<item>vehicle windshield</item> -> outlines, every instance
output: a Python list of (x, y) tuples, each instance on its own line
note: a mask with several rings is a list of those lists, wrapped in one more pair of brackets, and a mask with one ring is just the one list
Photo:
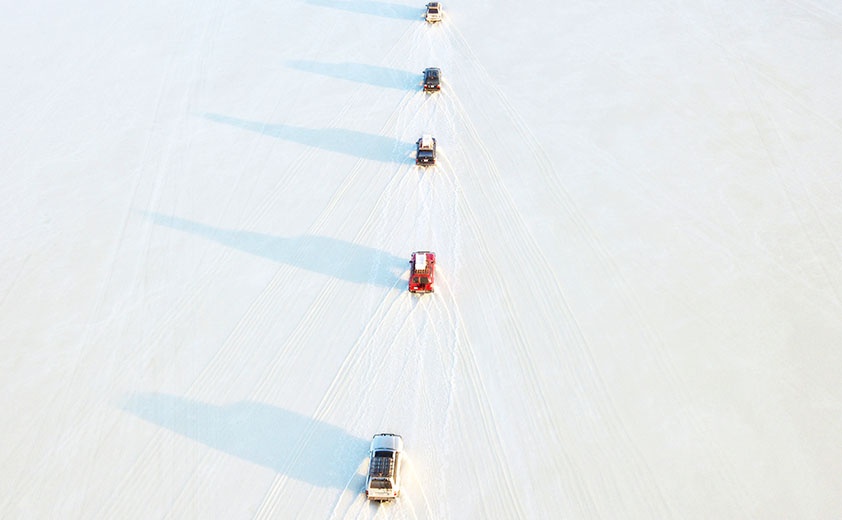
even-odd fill
[(374, 489), (391, 489), (392, 485), (390, 481), (385, 479), (373, 479), (370, 484), (370, 487)]

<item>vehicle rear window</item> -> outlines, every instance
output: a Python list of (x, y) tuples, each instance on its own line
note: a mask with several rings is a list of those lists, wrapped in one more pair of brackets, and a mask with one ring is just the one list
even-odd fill
[(371, 482), (370, 487), (376, 489), (391, 489), (392, 487), (390, 480), (380, 479), (373, 479)]
[(391, 458), (394, 456), (394, 452), (390, 451), (375, 451), (374, 457), (382, 457)]

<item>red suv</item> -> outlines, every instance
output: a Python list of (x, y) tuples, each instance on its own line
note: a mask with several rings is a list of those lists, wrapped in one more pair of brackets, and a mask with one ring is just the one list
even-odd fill
[(436, 258), (435, 253), (428, 251), (417, 251), (412, 254), (410, 262), (411, 268), (409, 282), (409, 291), (413, 293), (425, 293), (434, 292), (434, 279)]

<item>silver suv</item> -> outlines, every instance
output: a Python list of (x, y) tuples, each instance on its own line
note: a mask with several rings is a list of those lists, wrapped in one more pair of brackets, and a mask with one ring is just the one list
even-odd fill
[(370, 448), (369, 472), (366, 485), (366, 495), (369, 500), (384, 501), (391, 501), (400, 496), (400, 468), (402, 460), (403, 440), (400, 435), (389, 433), (380, 433), (373, 437)]

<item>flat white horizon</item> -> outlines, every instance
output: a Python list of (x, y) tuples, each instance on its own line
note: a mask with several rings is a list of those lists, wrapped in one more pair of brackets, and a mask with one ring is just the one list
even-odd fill
[[(0, 24), (0, 176), (4, 185), (0, 216), (0, 379), (2, 383), (0, 517), (15, 518), (834, 518), (842, 516), (842, 351), (842, 150), (842, 7), (831, 1), (621, 2), (445, 3), (442, 24), (423, 22), (423, 3), (329, 0), (141, 4), (74, 0), (9, 5)], [(368, 504), (363, 493), (368, 443), (379, 432), (400, 433), (407, 446), (403, 496), (393, 504)], [(437, 252), (437, 292), (419, 297), (405, 291), (409, 256), (414, 249)], [(414, 166), (414, 142), (425, 132), (437, 137), (439, 160), (433, 169)], [(431, 96), (420, 91), (421, 70), (440, 66), (444, 90)]]

